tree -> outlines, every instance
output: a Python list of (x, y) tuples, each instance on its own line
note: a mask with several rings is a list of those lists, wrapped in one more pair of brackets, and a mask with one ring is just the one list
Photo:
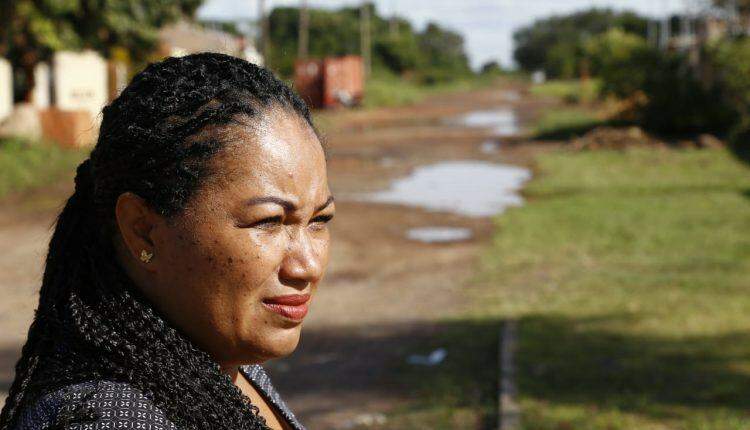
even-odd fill
[(531, 25), (521, 29), (514, 33), (515, 48), (514, 57), (520, 68), (527, 71), (544, 70), (548, 77), (572, 78), (579, 75), (585, 62), (585, 45), (590, 39), (615, 27), (620, 28), (624, 31), (645, 37), (647, 32), (647, 20), (631, 12), (615, 12), (610, 9), (593, 9), (564, 16), (556, 16), (536, 21)]
[(437, 23), (430, 22), (423, 32), (419, 34), (419, 46), (424, 59), (424, 78), (429, 83), (448, 80), (471, 73), (467, 56), (464, 49), (464, 41), (460, 34), (441, 27)]
[(601, 92), (606, 95), (612, 95), (622, 98), (628, 98), (636, 95), (642, 91), (649, 75), (659, 63), (660, 52), (649, 45), (644, 38), (635, 34), (626, 32), (619, 28), (614, 28), (591, 39), (585, 46), (586, 56), (590, 61), (592, 74), (601, 78), (602, 82)]
[[(384, 69), (397, 74), (413, 72), (416, 77), (428, 82), (447, 80), (470, 73), (467, 57), (464, 50), (464, 42), (461, 35), (431, 22), (422, 32), (416, 32), (408, 21), (402, 18), (385, 18), (379, 15), (373, 3), (369, 3), (372, 41), (373, 65), (375, 69)], [(337, 10), (309, 9), (309, 57), (316, 58), (360, 53), (360, 7), (344, 7)], [(292, 7), (273, 8), (269, 18), (271, 43), (273, 47), (268, 63), (276, 72), (288, 77), (293, 73), (298, 41), (298, 31), (299, 9)]]
[(480, 74), (485, 75), (499, 75), (503, 73), (503, 69), (497, 61), (492, 60), (486, 62), (481, 66), (480, 70)]
[(54, 51), (66, 49), (74, 50), (93, 49), (109, 59), (118, 50), (126, 52), (128, 57), (136, 61), (143, 60), (156, 46), (159, 28), (184, 16), (192, 16), (203, 0), (99, 0), (2, 0), (0, 23), (0, 55), (7, 57), (14, 68), (14, 73), (19, 73), (24, 81), (22, 98), (29, 101), (34, 85), (34, 68), (40, 62), (49, 60)]

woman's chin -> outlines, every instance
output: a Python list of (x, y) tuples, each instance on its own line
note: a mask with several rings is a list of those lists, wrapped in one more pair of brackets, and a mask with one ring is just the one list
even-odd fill
[(263, 345), (258, 345), (254, 343), (248, 345), (246, 349), (249, 352), (253, 362), (260, 362), (273, 359), (281, 358), (292, 354), (297, 347), (300, 339), (301, 326), (291, 328), (279, 329), (273, 330), (273, 333), (268, 333), (263, 339)]

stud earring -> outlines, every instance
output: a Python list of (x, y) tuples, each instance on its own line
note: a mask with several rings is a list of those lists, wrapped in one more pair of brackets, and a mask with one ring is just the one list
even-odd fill
[(150, 253), (145, 250), (142, 250), (140, 256), (140, 260), (145, 263), (149, 263), (151, 260), (153, 256), (153, 253)]

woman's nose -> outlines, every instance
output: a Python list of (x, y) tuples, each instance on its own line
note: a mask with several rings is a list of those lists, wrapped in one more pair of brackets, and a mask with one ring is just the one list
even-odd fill
[(280, 270), (280, 277), (292, 280), (308, 282), (313, 283), (318, 281), (323, 276), (323, 264), (319, 249), (316, 249), (315, 245), (309, 234), (303, 229), (293, 229), (296, 231), (289, 231), (290, 235), (287, 247), (287, 251)]

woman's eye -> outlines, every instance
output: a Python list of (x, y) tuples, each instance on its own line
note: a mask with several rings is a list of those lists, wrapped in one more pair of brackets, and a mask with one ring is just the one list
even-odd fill
[(329, 214), (325, 215), (321, 215), (312, 219), (312, 222), (318, 224), (321, 228), (333, 218), (333, 214)]
[(258, 221), (250, 225), (250, 227), (256, 227), (268, 229), (273, 228), (281, 224), (282, 220), (282, 216), (278, 215), (278, 216), (269, 217)]

